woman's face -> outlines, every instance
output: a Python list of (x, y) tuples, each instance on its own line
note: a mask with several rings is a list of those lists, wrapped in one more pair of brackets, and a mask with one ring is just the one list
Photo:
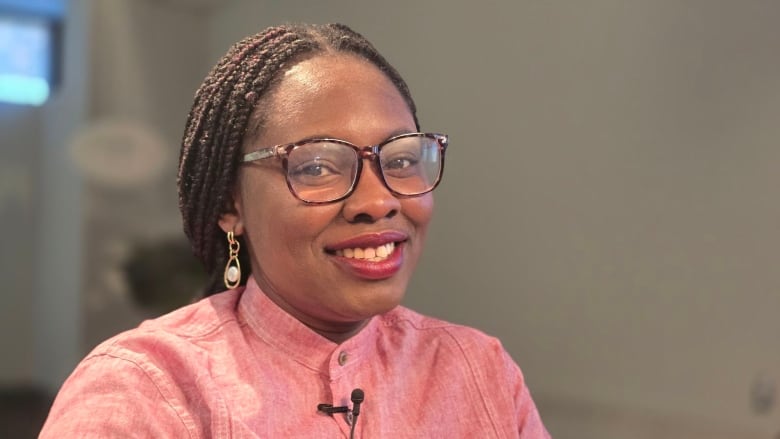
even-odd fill
[[(399, 304), (422, 251), (426, 230), (432, 215), (433, 199), (431, 193), (415, 198), (396, 198), (383, 184), (375, 166), (365, 161), (357, 187), (348, 199), (326, 205), (307, 205), (295, 198), (288, 189), (281, 162), (273, 158), (241, 167), (234, 214), (224, 215), (220, 222), (222, 229), (244, 236), (249, 248), (253, 275), (264, 292), (287, 312), (325, 336), (338, 341), (350, 337), (372, 316), (389, 310)], [(340, 54), (318, 56), (295, 65), (283, 77), (265, 106), (264, 128), (258, 137), (245, 140), (245, 151), (316, 137), (338, 138), (362, 146), (376, 144), (396, 134), (416, 131), (414, 120), (404, 99), (389, 79), (372, 64), (353, 56)], [(378, 261), (358, 258), (360, 252), (379, 254)]]

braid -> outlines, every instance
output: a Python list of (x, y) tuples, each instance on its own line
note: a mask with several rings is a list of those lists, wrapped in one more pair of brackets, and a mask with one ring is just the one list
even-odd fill
[[(222, 290), (222, 269), (228, 260), (228, 244), (218, 223), (221, 216), (233, 210), (233, 197), (243, 144), (251, 125), (253, 129), (262, 129), (263, 116), (263, 98), (267, 97), (286, 69), (306, 57), (329, 52), (347, 52), (369, 61), (387, 75), (402, 95), (410, 110), (418, 127), (415, 105), (406, 84), (398, 73), (363, 36), (342, 24), (324, 25), (288, 25), (271, 28), (242, 40), (233, 45), (207, 76), (197, 91), (187, 120), (183, 138), (178, 171), (179, 205), (183, 220), (184, 231), (191, 243), (193, 252), (204, 265), (210, 279), (204, 293), (209, 295)], [(252, 269), (245, 250), (239, 255), (242, 268), (241, 285), (245, 283)], [(244, 247), (243, 237), (238, 238)], [(258, 120), (252, 121), (255, 113)]]

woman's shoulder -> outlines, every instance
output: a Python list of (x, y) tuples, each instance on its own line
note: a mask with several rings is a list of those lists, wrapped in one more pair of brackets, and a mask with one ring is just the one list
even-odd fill
[(123, 332), (108, 339), (96, 346), (87, 358), (106, 354), (125, 357), (134, 354), (147, 356), (156, 353), (162, 354), (184, 349), (197, 350), (197, 346), (219, 336), (226, 326), (230, 326), (237, 323), (236, 307), (241, 294), (241, 290), (233, 290), (208, 297), (182, 307), (162, 316), (144, 321), (137, 327)]
[[(213, 387), (212, 379), (204, 379), (204, 374), (215, 357), (228, 356), (232, 330), (230, 325), (237, 321), (235, 310), (240, 292), (236, 291), (209, 297), (152, 320), (147, 320), (137, 327), (117, 335), (98, 345), (77, 366), (60, 389), (41, 437), (83, 436), (86, 431), (97, 437), (111, 436), (156, 437), (193, 437), (199, 435), (201, 419), (196, 415), (199, 401), (210, 397), (208, 404), (219, 406), (219, 394), (208, 390)], [(198, 395), (195, 405), (190, 404), (192, 394)], [(156, 422), (136, 422), (140, 419), (152, 419)]]
[(197, 337), (206, 335), (228, 322), (236, 321), (238, 303), (244, 289), (230, 290), (207, 297), (154, 319), (143, 322), (138, 328), (144, 330), (161, 330), (175, 333), (183, 337)]
[(490, 352), (498, 354), (504, 353), (504, 349), (499, 339), (476, 328), (461, 324), (454, 323), (440, 318), (425, 315), (405, 307), (400, 306), (383, 316), (382, 322), (387, 332), (405, 338), (418, 340), (422, 344), (442, 346), (449, 345), (467, 354), (475, 351)]

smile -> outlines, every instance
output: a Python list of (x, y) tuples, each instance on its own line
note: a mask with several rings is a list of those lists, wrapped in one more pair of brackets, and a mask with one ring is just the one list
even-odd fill
[(395, 251), (395, 242), (389, 242), (389, 243), (375, 247), (359, 248), (346, 248), (335, 250), (335, 255), (347, 258), (350, 258), (366, 260), (372, 262), (380, 262), (386, 260)]

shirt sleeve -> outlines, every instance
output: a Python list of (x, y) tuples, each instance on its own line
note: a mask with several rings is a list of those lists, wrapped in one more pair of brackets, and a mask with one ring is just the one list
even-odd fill
[(56, 398), (39, 437), (44, 438), (166, 437), (198, 438), (197, 432), (188, 427), (187, 415), (178, 404), (162, 391), (150, 376), (149, 365), (141, 365), (130, 360), (107, 354), (90, 356), (82, 362), (64, 384)]
[(520, 439), (550, 439), (551, 437), (543, 424), (537, 408), (526, 385), (522, 372), (519, 367), (505, 350), (503, 350), (503, 356), (505, 368), (509, 382), (513, 385), (515, 399), (518, 418), (518, 430)]

